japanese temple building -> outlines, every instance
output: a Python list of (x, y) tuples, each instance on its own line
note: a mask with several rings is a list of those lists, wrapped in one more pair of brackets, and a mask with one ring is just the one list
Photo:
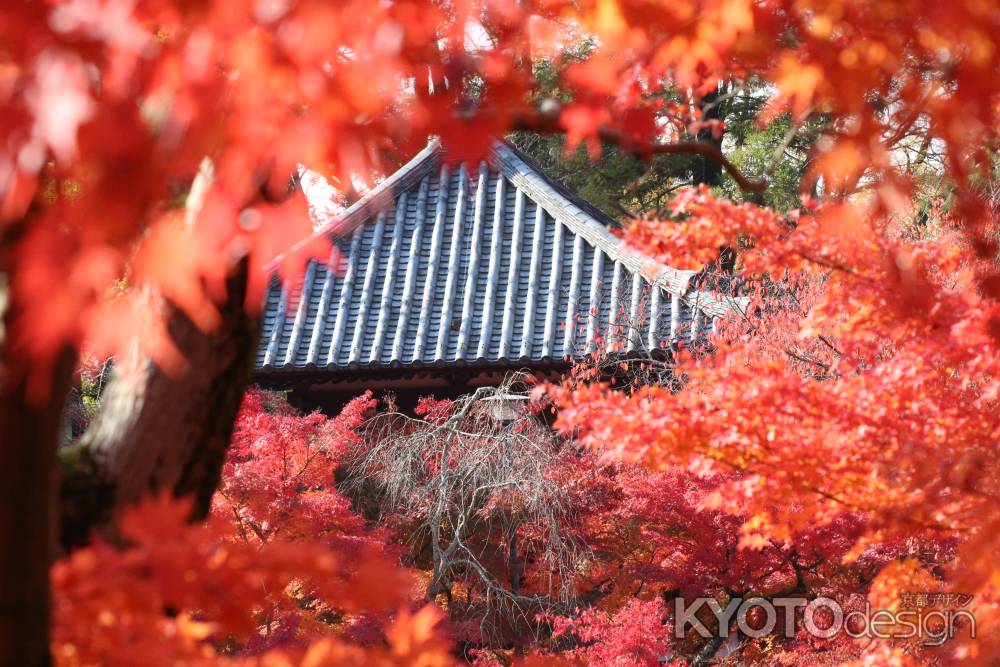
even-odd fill
[(288, 389), (303, 407), (333, 406), (366, 389), (394, 391), (403, 407), (418, 395), (452, 396), (498, 380), (515, 369), (550, 376), (567, 369), (573, 360), (592, 353), (633, 354), (668, 352), (682, 342), (697, 343), (731, 305), (725, 298), (688, 288), (694, 273), (664, 266), (626, 246), (609, 230), (615, 224), (608, 217), (549, 179), (526, 156), (499, 141), (481, 164), (450, 164), (439, 143), (433, 140), (417, 156), (316, 233), (329, 236), (335, 246), (331, 263), (310, 262), (301, 283), (288, 290), (275, 281), (268, 292), (254, 381), (263, 386)]

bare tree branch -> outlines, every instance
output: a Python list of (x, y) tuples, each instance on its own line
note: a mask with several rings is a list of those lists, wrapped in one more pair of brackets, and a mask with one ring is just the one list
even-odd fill
[[(382, 519), (402, 518), (411, 523), (415, 514), (420, 524), (415, 532), (429, 537), (431, 580), (426, 594), (430, 598), (445, 596), (452, 619), (477, 620), (485, 637), (495, 644), (512, 621), (527, 628), (536, 627), (535, 616), (543, 610), (567, 609), (574, 593), (572, 572), (586, 556), (586, 549), (567, 529), (575, 523), (577, 512), (566, 489), (553, 482), (552, 472), (562, 457), (572, 455), (567, 443), (525, 411), (509, 422), (496, 419), (496, 403), (512, 393), (525, 379), (514, 375), (498, 387), (484, 387), (457, 400), (450, 414), (422, 420), (396, 412), (379, 414), (366, 425), (364, 442), (347, 455), (344, 489), (351, 497), (375, 496)], [(528, 557), (543, 571), (550, 572), (551, 584), (548, 592), (522, 593), (520, 574)], [(465, 600), (453, 595), (457, 586), (465, 592)], [(506, 562), (505, 568), (496, 572), (496, 564)]]
[[(696, 141), (682, 141), (666, 144), (659, 144), (639, 141), (614, 128), (603, 126), (596, 131), (600, 139), (613, 144), (645, 161), (656, 155), (685, 154), (700, 155), (720, 165), (734, 180), (742, 190), (754, 193), (763, 193), (768, 186), (768, 182), (754, 180), (743, 174), (741, 170), (724, 156), (720, 149), (708, 142)], [(566, 129), (560, 124), (558, 111), (548, 112), (529, 110), (524, 110), (513, 114), (511, 129), (549, 134), (563, 133)]]

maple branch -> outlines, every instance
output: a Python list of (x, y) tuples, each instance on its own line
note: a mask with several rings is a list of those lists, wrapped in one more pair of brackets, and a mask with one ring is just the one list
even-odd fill
[[(700, 155), (720, 165), (734, 180), (742, 190), (759, 194), (764, 192), (769, 184), (765, 181), (754, 180), (747, 176), (716, 147), (710, 143), (698, 141), (681, 141), (665, 144), (641, 141), (627, 135), (617, 128), (602, 126), (597, 128), (597, 134), (601, 141), (611, 143), (645, 161), (656, 155), (674, 155), (679, 154)], [(524, 110), (513, 114), (510, 128), (514, 130), (529, 131), (547, 134), (559, 134), (565, 132), (565, 127), (559, 122), (559, 110), (557, 106), (553, 111)]]
[(902, 121), (898, 126), (895, 132), (884, 139), (885, 145), (891, 148), (905, 137), (919, 117), (926, 112), (926, 105), (931, 96), (939, 90), (939, 84), (932, 82), (925, 87), (923, 92), (916, 102), (911, 107)]
[(856, 271), (848, 267), (826, 259), (804, 254), (800, 254), (802, 258), (818, 265), (832, 270), (836, 270), (855, 276), (859, 275)]
[(724, 643), (725, 639), (720, 632), (717, 636), (712, 637), (697, 654), (692, 662), (692, 667), (702, 667), (710, 664), (715, 655)]
[(843, 356), (843, 353), (832, 343), (823, 335), (818, 335), (817, 337), (819, 341), (823, 343), (839, 356)]
[(824, 373), (828, 376), (830, 367), (829, 365), (818, 360), (800, 355), (794, 352), (790, 348), (785, 348), (784, 351), (788, 356), (804, 363), (811, 363), (816, 365), (823, 369)]
[(249, 543), (249, 539), (247, 534), (243, 519), (240, 514), (237, 507), (230, 496), (220, 489), (220, 493), (227, 502), (228, 502), (235, 521), (235, 523), (241, 539), (245, 542)]

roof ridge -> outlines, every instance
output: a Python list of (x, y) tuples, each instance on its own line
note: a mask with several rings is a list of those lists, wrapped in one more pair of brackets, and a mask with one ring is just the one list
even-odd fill
[[(631, 271), (640, 273), (652, 283), (713, 315), (721, 315), (735, 307), (740, 312), (746, 307), (747, 298), (735, 297), (689, 288), (690, 281), (698, 272), (672, 267), (636, 249), (628, 247), (621, 238), (613, 234), (603, 222), (617, 224), (611, 217), (587, 202), (577, 193), (553, 180), (538, 164), (506, 141), (495, 141), (491, 156), (499, 163), (497, 167), (507, 166), (509, 172), (504, 175), (533, 198), (550, 204), (553, 209), (547, 209), (552, 216), (589, 241), (595, 248), (599, 248), (613, 259), (622, 261)], [(535, 179), (521, 177), (529, 172)]]
[(626, 245), (620, 237), (616, 236), (590, 212), (581, 207), (579, 195), (565, 192), (565, 188), (555, 186), (538, 167), (529, 163), (506, 144), (498, 142), (494, 147), (494, 154), (505, 176), (533, 198), (543, 203), (550, 214), (556, 219), (616, 260), (620, 260), (632, 271), (641, 273), (651, 281), (656, 283), (670, 293), (684, 296), (688, 291), (688, 284), (696, 272), (674, 268)]
[(494, 141), (511, 153), (534, 171), (555, 190), (590, 215), (593, 219), (606, 228), (621, 228), (620, 222), (601, 209), (584, 199), (579, 193), (550, 176), (542, 165), (532, 157), (521, 150), (508, 139)]

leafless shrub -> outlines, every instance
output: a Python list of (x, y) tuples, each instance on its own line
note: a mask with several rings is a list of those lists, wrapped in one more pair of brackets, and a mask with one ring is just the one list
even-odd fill
[[(570, 446), (524, 408), (513, 408), (513, 404), (527, 405), (524, 377), (514, 375), (497, 387), (484, 387), (457, 400), (446, 413), (415, 418), (398, 412), (380, 413), (366, 425), (364, 444), (349, 453), (345, 467), (344, 491), (353, 496), (375, 497), (380, 518), (408, 523), (415, 537), (410, 551), (432, 571), (427, 593), (429, 599), (445, 598), (453, 620), (478, 622), (478, 631), (485, 642), (499, 643), (514, 625), (532, 628), (537, 613), (567, 607), (573, 596), (573, 574), (585, 558), (586, 547), (571, 533), (577, 514), (558, 472), (560, 457), (573, 455)], [(522, 577), (529, 564), (534, 574), (529, 586)]]

